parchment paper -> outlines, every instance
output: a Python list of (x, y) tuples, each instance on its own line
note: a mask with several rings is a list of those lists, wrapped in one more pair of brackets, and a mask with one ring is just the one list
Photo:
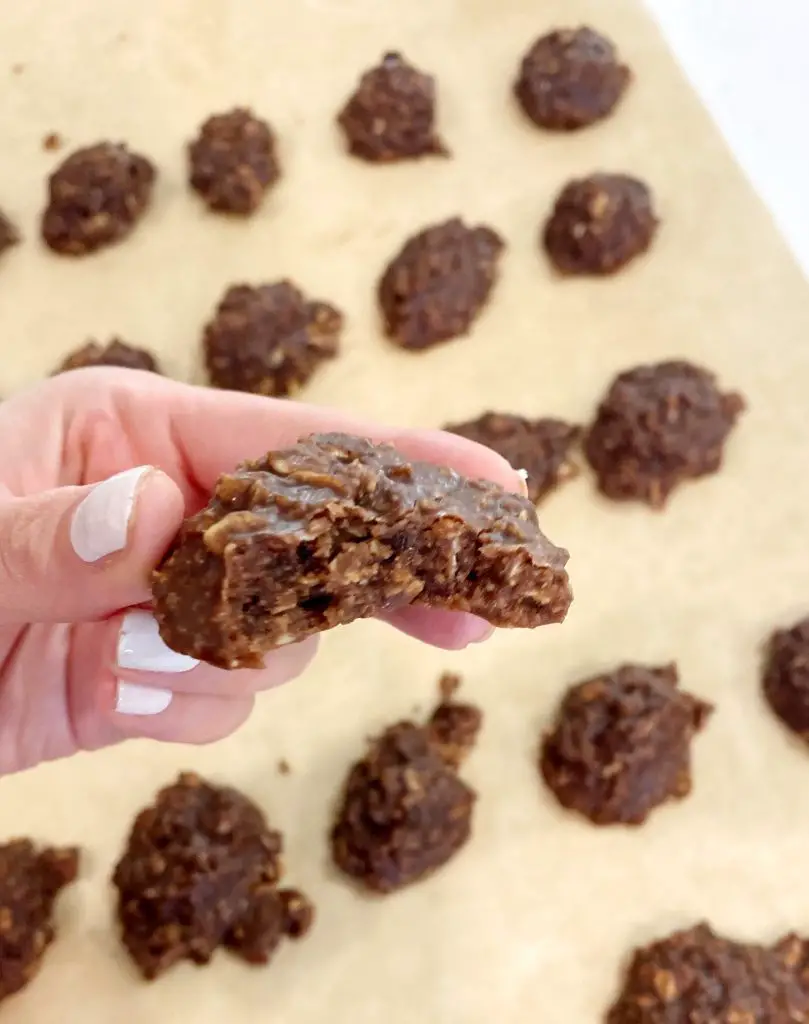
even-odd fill
[[(137, 742), (0, 782), (0, 832), (86, 845), (83, 879), (60, 904), (60, 934), (35, 985), (0, 1010), (3, 1020), (33, 1024), (218, 1024), (229, 1021), (287, 1024), (472, 1024), (597, 1022), (616, 989), (623, 957), (633, 945), (703, 917), (737, 936), (768, 941), (790, 928), (809, 930), (809, 752), (790, 740), (760, 701), (758, 682), (761, 643), (772, 628), (809, 612), (809, 298), (805, 282), (645, 14), (633, 0), (410, 0), (142, 0), (29, 0), (3, 4), (0, 201), (29, 237), (0, 267), (0, 393), (34, 380), (89, 335), (119, 334), (158, 351), (178, 377), (197, 375), (199, 330), (227, 284), (286, 276), (348, 311), (345, 354), (321, 373), (305, 397), (409, 425), (434, 426), (490, 408), (585, 419), (614, 374), (640, 361), (683, 355), (706, 364), (749, 397), (750, 411), (732, 440), (722, 475), (680, 491), (664, 515), (598, 501), (587, 473), (546, 504), (541, 517), (551, 538), (569, 547), (576, 601), (565, 626), (499, 637), (456, 656), (427, 649), (372, 622), (328, 635), (319, 662), (301, 681), (263, 699), (247, 729), (213, 749), (177, 749)], [(118, 946), (107, 879), (135, 812), (182, 768), (193, 768), (252, 793), (287, 836), (288, 879), (309, 891), (318, 904), (318, 925), (304, 944), (284, 946), (269, 969), (249, 969), (222, 953), (207, 970), (183, 965), (152, 986), (140, 982)], [(366, 735), (433, 700), (437, 676), (458, 669), (486, 713), (485, 732), (466, 773), (481, 794), (473, 843), (433, 880), (382, 901), (361, 898), (328, 868), (325, 839), (336, 794)], [(677, 659), (685, 686), (718, 704), (718, 713), (695, 745), (695, 794), (657, 812), (642, 830), (598, 830), (560, 811), (537, 781), (536, 740), (566, 684), (623, 660), (663, 661)], [(497, 226), (510, 242), (500, 286), (473, 336), (416, 357), (399, 352), (380, 338), (372, 289), (382, 265), (408, 234), (456, 212)], [(64, 155), (42, 152), (41, 139), (54, 130), (72, 145), (119, 138), (153, 156), (161, 172), (155, 207), (129, 242), (76, 263), (48, 255), (34, 238), (46, 172)], [(664, 224), (650, 257), (611, 281), (555, 281), (535, 248), (536, 228), (566, 178), (601, 168), (637, 172), (654, 186)], [(617, 116), (605, 125), (568, 137), (543, 135), (522, 120), (508, 93), (518, 59), (533, 37), (554, 25), (589, 21), (613, 35), (638, 78)], [(440, 78), (441, 126), (455, 158), (390, 168), (368, 167), (344, 155), (331, 118), (361, 71), (394, 47)], [(237, 102), (252, 103), (279, 131), (285, 178), (256, 219), (243, 225), (204, 214), (185, 186), (184, 144), (203, 117)], [(288, 778), (275, 771), (281, 756), (293, 765)]]

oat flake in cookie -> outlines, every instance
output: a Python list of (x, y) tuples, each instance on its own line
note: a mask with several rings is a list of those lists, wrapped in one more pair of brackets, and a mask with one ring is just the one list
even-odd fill
[(563, 188), (542, 231), (542, 243), (552, 263), (560, 273), (568, 275), (609, 275), (620, 270), (650, 247), (659, 223), (653, 208), (651, 193), (647, 185), (638, 179), (624, 174), (597, 173), (585, 178), (571, 181)]
[(356, 90), (338, 115), (338, 123), (343, 132), (350, 153), (371, 163), (391, 162), (431, 155), (448, 155), (445, 145), (436, 132), (436, 88), (434, 78), (413, 67), (398, 53), (387, 53), (381, 63), (363, 74)]
[(631, 79), (630, 69), (620, 61), (613, 43), (604, 36), (588, 27), (552, 31), (536, 40), (523, 58), (514, 90), (517, 99), (525, 114), (538, 126), (549, 130), (569, 131), (586, 127), (608, 116), (617, 105)]
[(291, 281), (283, 280), (276, 283), (256, 286), (236, 285), (229, 288), (220, 302), (214, 316), (205, 328), (203, 340), (204, 357), (210, 383), (216, 387), (272, 396), (287, 396), (298, 391), (324, 361), (337, 355), (343, 326), (343, 314), (333, 306), (320, 300), (309, 301)]
[(144, 978), (152, 980), (183, 959), (205, 965), (220, 945), (252, 964), (266, 964), (285, 937), (298, 938), (307, 933), (315, 912), (307, 899), (295, 889), (280, 889), (282, 836), (268, 827), (264, 815), (254, 803), (234, 789), (212, 785), (193, 773), (186, 773), (158, 793), (155, 803), (137, 815), (124, 853), (114, 870), (113, 883), (118, 892), (118, 915), (123, 943)]
[(476, 419), (446, 426), (445, 430), (487, 446), (507, 460), (513, 468), (525, 471), (529, 498), (536, 503), (564, 482), (573, 478), (579, 472), (570, 457), (572, 449), (581, 437), (581, 428), (557, 419), (545, 418), (533, 420), (512, 414), (487, 412)]
[(378, 286), (378, 296), (387, 335), (404, 349), (419, 350), (467, 334), (488, 300), (497, 278), (499, 261), (505, 246), (501, 237), (490, 228), (480, 225), (469, 229), (458, 217), (428, 228), (411, 237), (385, 269)]
[(124, 145), (103, 142), (77, 150), (67, 157), (48, 178), (48, 203), (42, 219), (41, 231), (45, 243), (56, 253), (75, 256), (86, 255), (122, 240), (130, 233), (142, 217), (150, 203), (156, 174), (154, 166), (144, 157), (129, 151)]
[(53, 918), (56, 899), (63, 888), (75, 881), (78, 873), (79, 851), (75, 848), (44, 848), (39, 851), (29, 839), (15, 839), (0, 846), (0, 1002), (24, 988), (39, 971), (45, 952), (56, 936)]
[(102, 366), (117, 367), (161, 373), (160, 368), (155, 356), (146, 349), (135, 347), (117, 338), (113, 338), (104, 345), (92, 339), (64, 359), (55, 372), (59, 373), (87, 367)]
[(475, 744), (483, 719), (479, 708), (453, 700), (458, 677), (446, 676), (441, 679), (442, 700), (425, 726), (402, 720), (371, 741), (366, 755), (351, 768), (331, 835), (332, 856), (338, 868), (368, 890), (378, 893), (389, 893), (424, 878), (448, 862), (469, 840), (476, 794), (456, 773)]
[(654, 508), (662, 508), (673, 491), (683, 482), (714, 473), (721, 467), (724, 446), (745, 405), (742, 396), (734, 392), (720, 392), (713, 373), (684, 361), (670, 361), (652, 365), (640, 366), (620, 374), (611, 385), (585, 438), (584, 452), (597, 477), (599, 491), (612, 500), (641, 500)]
[(247, 108), (236, 108), (226, 113), (213, 115), (202, 124), (198, 136), (188, 146), (190, 184), (212, 211), (245, 216), (251, 214), (260, 206), (266, 192), (281, 177), (273, 132), (268, 124)]
[(809, 1019), (809, 956), (806, 940), (794, 935), (787, 935), (772, 947), (730, 940), (714, 932), (709, 925), (702, 923), (636, 949), (627, 968), (622, 990), (606, 1017), (606, 1024), (805, 1024)]
[(712, 711), (712, 706), (679, 689), (676, 665), (653, 668), (629, 664), (571, 687), (563, 698), (552, 729), (543, 736), (539, 766), (545, 781), (561, 805), (582, 815), (598, 825), (642, 824), (654, 808), (670, 799), (681, 799), (691, 791), (690, 746), (693, 736), (702, 729)]
[(413, 603), (470, 612), (497, 626), (531, 628), (564, 619), (572, 598), (565, 566), (569, 555), (542, 535), (533, 503), (492, 483), (468, 480), (452, 470), (406, 459), (391, 446), (339, 434), (309, 436), (288, 450), (272, 452), (221, 477), (207, 506), (187, 520), (152, 579), (154, 609), (163, 640), (173, 649), (224, 668), (261, 667), (266, 651), (333, 627)]
[(809, 619), (805, 619), (794, 624), (791, 628), (775, 631), (769, 641), (766, 657), (763, 681), (764, 696), (776, 716), (794, 733), (809, 743)]

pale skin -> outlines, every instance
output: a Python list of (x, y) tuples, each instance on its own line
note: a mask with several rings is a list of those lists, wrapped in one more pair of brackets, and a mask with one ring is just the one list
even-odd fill
[[(467, 476), (491, 479), (512, 490), (525, 492), (521, 479), (505, 461), (484, 447), (443, 432), (397, 430), (327, 409), (186, 385), (144, 372), (102, 368), (65, 372), (0, 404), (0, 434), (5, 440), (0, 482), (0, 775), (18, 771), (42, 762), (140, 737), (180, 743), (207, 743), (230, 734), (248, 718), (257, 694), (292, 680), (305, 670), (317, 651), (316, 637), (267, 654), (263, 670), (227, 672), (175, 656), (156, 641), (150, 615), (148, 578), (185, 516), (205, 503), (218, 476), (246, 458), (289, 445), (308, 433), (336, 430), (390, 442), (409, 457), (451, 466)], [(390, 625), (425, 643), (450, 650), (487, 639), (491, 628), (471, 615), (411, 607), (385, 617)]]

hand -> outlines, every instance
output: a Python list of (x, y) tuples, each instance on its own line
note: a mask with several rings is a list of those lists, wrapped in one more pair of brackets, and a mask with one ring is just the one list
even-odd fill
[[(58, 375), (0, 405), (0, 431), (5, 447), (0, 478), (0, 774), (133, 737), (202, 744), (226, 736), (247, 719), (257, 692), (284, 683), (301, 673), (316, 652), (316, 637), (269, 653), (263, 670), (224, 672), (169, 650), (161, 641), (149, 610), (148, 578), (186, 516), (205, 504), (218, 476), (246, 458), (289, 445), (312, 431), (338, 430), (392, 442), (409, 457), (450, 465), (468, 476), (489, 478), (518, 491), (522, 485), (518, 475), (497, 455), (464, 439), (439, 432), (392, 431), (339, 413), (287, 401), (193, 387), (143, 372), (92, 368)], [(386, 616), (391, 625), (427, 643), (455, 650), (490, 635), (489, 626), (472, 616), (413, 607)]]

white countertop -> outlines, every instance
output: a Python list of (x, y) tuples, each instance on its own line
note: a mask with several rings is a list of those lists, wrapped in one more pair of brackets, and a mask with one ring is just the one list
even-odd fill
[(770, 210), (809, 278), (809, 62), (807, 58), (809, 34), (809, 3), (805, 0), (646, 0), (679, 60), (734, 151), (740, 163)]

